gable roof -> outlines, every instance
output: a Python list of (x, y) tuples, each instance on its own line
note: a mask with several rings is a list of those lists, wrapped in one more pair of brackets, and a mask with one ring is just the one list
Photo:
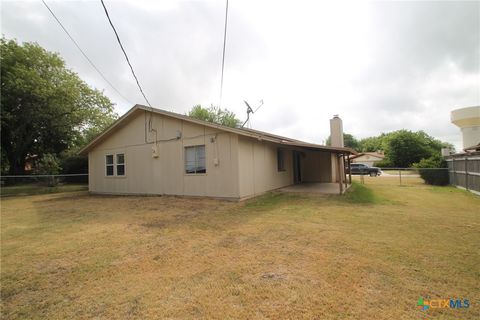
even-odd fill
[(248, 137), (280, 144), (282, 145), (302, 147), (327, 151), (331, 151), (336, 153), (357, 154), (353, 149), (344, 147), (332, 147), (315, 144), (273, 134), (257, 130), (245, 128), (234, 128), (193, 118), (188, 116), (175, 113), (160, 109), (147, 107), (147, 106), (137, 104), (128, 111), (105, 130), (79, 151), (79, 154), (86, 154), (96, 146), (112, 134), (123, 125), (127, 123), (131, 116), (137, 111), (151, 112), (168, 117), (177, 119), (200, 125), (225, 131)]

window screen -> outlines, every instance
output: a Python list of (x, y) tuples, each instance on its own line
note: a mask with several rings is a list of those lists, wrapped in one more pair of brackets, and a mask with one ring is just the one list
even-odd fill
[(116, 166), (117, 176), (124, 176), (125, 174), (125, 163), (124, 154), (116, 154)]
[(206, 173), (206, 162), (205, 149), (205, 145), (200, 145), (198, 146), (185, 147), (185, 172), (188, 174), (202, 173)]
[(106, 175), (109, 176), (113, 176), (114, 174), (114, 159), (113, 155), (106, 155), (105, 159), (106, 161)]

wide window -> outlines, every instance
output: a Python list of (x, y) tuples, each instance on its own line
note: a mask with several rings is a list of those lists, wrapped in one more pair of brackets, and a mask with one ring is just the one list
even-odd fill
[(112, 155), (107, 155), (105, 156), (106, 164), (106, 176), (113, 176), (114, 174), (114, 156)]
[(277, 167), (278, 171), (285, 171), (285, 160), (284, 151), (281, 149), (277, 149)]
[(125, 159), (124, 154), (116, 154), (116, 172), (117, 176), (124, 176), (125, 174)]
[(185, 171), (187, 174), (191, 174), (206, 173), (206, 164), (205, 149), (205, 145), (200, 145), (198, 146), (185, 147)]

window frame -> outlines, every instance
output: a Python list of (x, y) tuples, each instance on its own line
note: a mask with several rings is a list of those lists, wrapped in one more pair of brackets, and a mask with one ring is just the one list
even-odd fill
[[(126, 177), (126, 159), (125, 152), (120, 152), (116, 153), (106, 153), (104, 157), (105, 161), (105, 177), (108, 178), (122, 178)], [(123, 166), (123, 175), (119, 175), (118, 172), (118, 166)], [(118, 161), (118, 157), (119, 155), (123, 155), (123, 163), (119, 163)], [(107, 159), (110, 155), (112, 158), (112, 163), (107, 163)], [(110, 176), (108, 173), (108, 167), (112, 167), (112, 173)]]
[[(115, 175), (119, 177), (125, 177), (126, 175), (126, 168), (125, 153), (116, 153), (115, 156)], [(123, 166), (123, 174), (118, 174), (118, 168), (119, 166)], [(118, 162), (118, 156), (121, 155), (123, 156), (123, 162), (121, 163)]]
[[(105, 154), (105, 176), (108, 177), (114, 177), (115, 175), (115, 155), (113, 154)], [(110, 162), (109, 164), (107, 160), (110, 155), (112, 158), (111, 164)], [(111, 167), (112, 169), (112, 174), (108, 174), (108, 168)]]
[[(192, 145), (184, 146), (184, 166), (183, 171), (185, 175), (206, 175), (207, 173), (207, 161), (206, 144), (201, 144), (197, 145)], [(187, 169), (187, 149), (190, 149), (193, 148), (195, 156), (194, 164), (195, 172), (188, 172)], [(197, 148), (201, 148), (199, 147), (203, 147), (204, 151), (204, 164), (203, 162), (204, 170), (205, 171), (201, 170), (204, 172), (199, 172), (195, 169), (199, 167), (198, 165), (199, 163), (199, 159), (197, 159)]]

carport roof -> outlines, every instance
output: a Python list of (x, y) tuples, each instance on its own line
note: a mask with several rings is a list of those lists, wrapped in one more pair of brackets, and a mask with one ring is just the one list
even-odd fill
[(92, 141), (79, 151), (79, 154), (86, 154), (118, 129), (129, 120), (134, 113), (138, 111), (150, 112), (161, 115), (217, 129), (260, 140), (267, 141), (287, 146), (307, 148), (322, 151), (328, 151), (336, 153), (353, 154), (357, 154), (357, 152), (350, 148), (342, 147), (333, 147), (315, 144), (277, 135), (257, 130), (245, 128), (234, 128), (193, 118), (188, 116), (142, 105), (137, 104), (105, 130), (92, 140)]

